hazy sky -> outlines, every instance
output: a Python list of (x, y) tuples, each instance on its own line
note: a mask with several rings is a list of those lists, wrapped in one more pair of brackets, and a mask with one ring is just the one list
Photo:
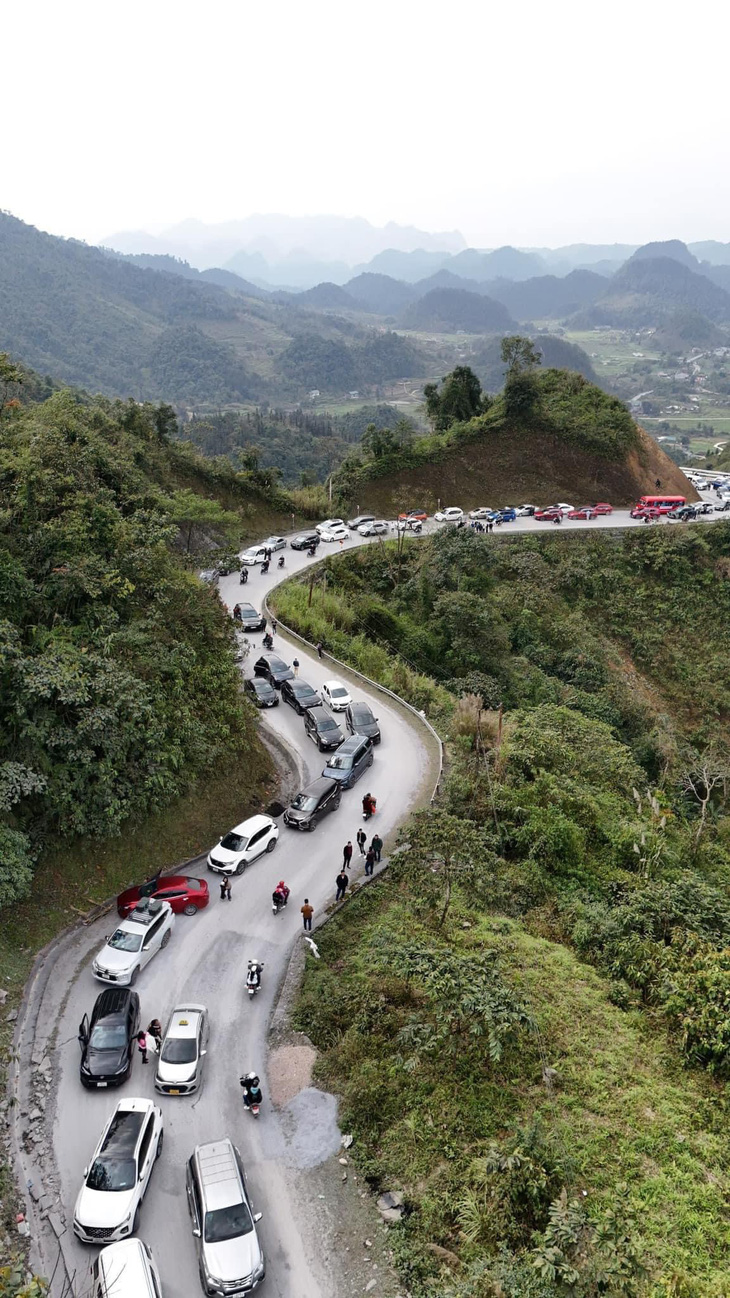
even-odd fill
[(457, 228), (478, 246), (634, 241), (668, 237), (730, 239), (728, 5), (715, 0), (683, 5), (646, 0), (601, 3), (572, 0), (487, 4), (482, 0), (372, 0), (359, 4), (342, 0), (205, 0), (125, 0), (25, 0), (3, 8), (0, 95), (5, 140), (0, 206), (48, 231), (95, 240), (126, 227), (156, 229), (189, 216), (213, 222), (264, 212), (359, 214), (380, 225), (391, 219), (433, 230)]

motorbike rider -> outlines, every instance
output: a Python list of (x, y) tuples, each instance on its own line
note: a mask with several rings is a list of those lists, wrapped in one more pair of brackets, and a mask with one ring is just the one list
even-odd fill
[(259, 988), (261, 984), (261, 971), (263, 967), (263, 963), (256, 960), (249, 960), (246, 981), (247, 987)]
[(262, 575), (268, 573), (269, 569), (269, 560), (265, 559), (261, 564), (261, 568), (260, 570)]
[(245, 566), (243, 566), (240, 571), (239, 580), (241, 584), (247, 584), (249, 577), (248, 568)]
[(278, 566), (280, 569), (284, 568), (285, 564), (285, 556), (282, 554), (279, 558), (278, 562)]
[(253, 1105), (260, 1105), (263, 1098), (260, 1083), (260, 1079), (256, 1073), (252, 1072), (240, 1077), (240, 1084), (243, 1090), (243, 1099), (244, 1107), (248, 1109)]
[(308, 553), (309, 557), (315, 557), (316, 551), (316, 547), (317, 546), (313, 545), (308, 549)]
[(375, 813), (376, 807), (376, 801), (368, 791), (362, 800), (362, 805), (363, 815), (368, 818)]
[(272, 903), (278, 908), (286, 905), (291, 891), (282, 879), (277, 885), (272, 895)]
[(269, 650), (273, 649), (273, 640), (271, 635), (268, 631), (263, 637), (263, 644), (266, 649)]
[(241, 605), (237, 602), (233, 610), (233, 619), (239, 622), (242, 622), (242, 616)]

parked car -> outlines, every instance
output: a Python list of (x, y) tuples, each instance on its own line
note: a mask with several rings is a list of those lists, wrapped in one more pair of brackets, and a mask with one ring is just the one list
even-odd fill
[(255, 1226), (263, 1214), (254, 1212), (247, 1192), (245, 1170), (239, 1153), (228, 1137), (195, 1148), (186, 1168), (186, 1191), (202, 1286), (206, 1295), (244, 1295), (252, 1292), (265, 1277), (265, 1261)]
[[(696, 517), (696, 509), (695, 505), (686, 504), (665, 512), (667, 518), (684, 521), (688, 521)], [(641, 517), (640, 512), (631, 510), (631, 517)], [(664, 511), (657, 511), (657, 513), (664, 513)]]
[(281, 689), (281, 696), (282, 700), (292, 706), (298, 714), (302, 715), (307, 708), (314, 707), (322, 705), (322, 696), (304, 680), (296, 678), (283, 682)]
[(373, 714), (371, 708), (366, 703), (353, 701), (346, 709), (346, 724), (350, 733), (365, 735), (372, 740), (374, 744), (380, 743), (381, 734), (377, 719)]
[(128, 888), (117, 897), (117, 910), (120, 917), (125, 918), (138, 906), (142, 897), (149, 897), (169, 903), (174, 913), (192, 916), (209, 904), (208, 884), (205, 879), (179, 875), (166, 875), (139, 885)]
[(575, 507), (571, 504), (568, 504), (564, 502), (558, 502), (555, 507), (561, 511), (565, 515), (573, 511)]
[(105, 1126), (90, 1163), (84, 1173), (84, 1181), (75, 1204), (73, 1220), (74, 1233), (82, 1242), (94, 1244), (121, 1239), (136, 1233), (142, 1204), (156, 1159), (161, 1155), (163, 1140), (163, 1123), (161, 1110), (151, 1099), (139, 1097), (120, 1100)]
[(534, 517), (537, 521), (553, 521), (557, 518), (562, 518), (562, 511), (557, 507), (549, 507), (541, 510), (536, 510)]
[(265, 630), (266, 626), (266, 617), (256, 610), (252, 604), (248, 603), (239, 603), (240, 615), (240, 622), (242, 630), (249, 632), (257, 632)]
[(339, 807), (341, 798), (341, 787), (339, 782), (320, 777), (298, 793), (284, 812), (283, 820), (288, 826), (301, 830), (313, 831), (323, 816)]
[(486, 507), (480, 507), (473, 509), (469, 512), (469, 517), (475, 520), (488, 518), (493, 511), (490, 508), (485, 506)]
[(425, 522), (428, 517), (427, 511), (423, 509), (415, 509), (401, 513), (398, 517), (399, 521)]
[(200, 580), (206, 584), (213, 586), (218, 584), (220, 574), (217, 568), (211, 568), (200, 571), (199, 576)]
[(156, 1090), (166, 1095), (188, 1095), (198, 1090), (202, 1080), (203, 1065), (207, 1052), (209, 1021), (207, 1009), (203, 1004), (190, 1003), (177, 1006), (172, 1012), (157, 1060), (157, 1067), (154, 1085)]
[(345, 527), (344, 519), (339, 518), (324, 519), (321, 523), (316, 525), (316, 531), (321, 537), (324, 532), (336, 527)]
[(502, 522), (510, 522), (515, 521), (517, 515), (514, 507), (507, 507), (499, 511), (499, 516)]
[(724, 512), (730, 509), (730, 499), (724, 499), (713, 507), (716, 512)]
[(266, 546), (262, 544), (250, 547), (243, 552), (240, 557), (240, 564), (246, 566), (253, 566), (264, 562), (266, 558)]
[(283, 681), (294, 679), (294, 673), (291, 667), (275, 653), (269, 652), (263, 654), (254, 665), (254, 675), (265, 678), (274, 688), (280, 688)]
[(324, 700), (334, 712), (345, 711), (352, 701), (350, 694), (344, 685), (339, 680), (328, 680), (322, 686), (322, 695)]
[(349, 531), (344, 524), (338, 524), (327, 528), (320, 527), (319, 531), (322, 542), (333, 542), (349, 540)]
[(264, 853), (273, 851), (279, 836), (279, 830), (275, 820), (271, 816), (261, 813), (248, 818), (229, 831), (209, 853), (207, 859), (208, 868), (213, 872), (230, 875), (241, 875), (250, 863)]
[(79, 1027), (79, 1042), (81, 1047), (80, 1078), (82, 1085), (88, 1089), (106, 1088), (123, 1084), (130, 1076), (140, 1017), (139, 994), (126, 988), (107, 988), (99, 993), (91, 1014), (84, 1016)]
[(94, 1298), (161, 1298), (162, 1290), (159, 1273), (150, 1250), (142, 1240), (136, 1237), (121, 1240), (102, 1249), (91, 1266), (89, 1284), (82, 1292), (92, 1294)]
[(610, 515), (613, 511), (613, 506), (607, 502), (599, 502), (591, 507), (596, 515)]
[(262, 708), (278, 706), (279, 701), (279, 695), (275, 688), (266, 680), (261, 677), (254, 677), (244, 679), (244, 690), (251, 698), (257, 707)]
[(361, 514), (352, 519), (347, 520), (347, 526), (352, 530), (359, 531), (361, 527), (374, 521), (375, 519), (375, 515), (366, 513), (365, 514)]
[(703, 501), (698, 502), (694, 502), (692, 506), (696, 516), (705, 515), (710, 515), (713, 511), (713, 506), (709, 502)]
[(264, 547), (269, 549), (273, 552), (286, 548), (286, 539), (282, 536), (270, 536), (261, 543)]
[(373, 763), (374, 758), (372, 741), (364, 735), (355, 734), (348, 737), (328, 759), (322, 773), (322, 777), (338, 781), (342, 788), (349, 789)]
[(294, 550), (303, 550), (319, 546), (320, 542), (320, 537), (318, 531), (307, 531), (298, 534), (289, 541), (290, 548)]
[(525, 504), (516, 507), (516, 513), (517, 517), (532, 517), (536, 512), (538, 507), (531, 505)]
[(421, 534), (423, 527), (423, 522), (416, 518), (399, 518), (393, 525), (397, 532), (410, 532), (416, 534)]
[(123, 985), (135, 986), (140, 970), (169, 942), (175, 920), (175, 916), (169, 903), (144, 897), (138, 905), (106, 941), (104, 946), (93, 962), (92, 969), (94, 976), (101, 981)]
[(370, 536), (387, 534), (389, 530), (389, 526), (387, 521), (374, 519), (365, 523), (358, 527), (359, 534), (365, 537)]
[(590, 520), (595, 517), (595, 513), (591, 506), (585, 506), (574, 510), (566, 516), (569, 520)]
[[(654, 507), (638, 506), (630, 511), (630, 517), (636, 519), (644, 520), (645, 519), (655, 519), (663, 517), (663, 512)], [(671, 512), (668, 516), (672, 517)]]
[(340, 728), (336, 721), (324, 706), (309, 708), (304, 715), (304, 721), (305, 731), (321, 751), (332, 750), (338, 747), (344, 737)]
[(464, 511), (459, 507), (448, 507), (435, 513), (433, 518), (438, 522), (458, 522), (462, 520), (464, 516)]

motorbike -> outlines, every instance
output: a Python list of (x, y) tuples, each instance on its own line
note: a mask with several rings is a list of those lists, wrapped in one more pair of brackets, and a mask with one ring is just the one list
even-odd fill
[(274, 915), (278, 914), (280, 910), (285, 909), (289, 898), (285, 896), (280, 900), (277, 898), (282, 894), (275, 894), (272, 898), (272, 910)]
[(376, 803), (373, 798), (368, 805), (363, 799), (363, 820), (365, 821), (369, 820), (372, 815), (375, 814), (376, 808)]
[(240, 1083), (243, 1089), (243, 1104), (245, 1109), (252, 1114), (253, 1118), (258, 1118), (261, 1103), (263, 1099), (258, 1077), (254, 1074), (250, 1074), (240, 1078)]
[(269, 560), (264, 560), (261, 565), (261, 569), (260, 569), (262, 576), (269, 572)]
[(269, 650), (269, 651), (273, 649), (273, 641), (272, 636), (268, 633), (266, 633), (263, 638), (262, 642), (265, 649)]
[(248, 567), (244, 567), (240, 570), (239, 579), (239, 583), (243, 585), (247, 583), (249, 578)]
[(261, 985), (261, 972), (264, 966), (263, 962), (253, 960), (249, 960), (246, 978), (246, 987), (248, 992), (249, 998), (253, 998), (260, 989)]
[(285, 564), (285, 559), (284, 555), (279, 556), (278, 564), (278, 568), (280, 569), (284, 568)]
[(559, 514), (554, 517), (553, 522), (553, 523), (557, 524), (561, 524), (562, 522), (562, 515)]
[(316, 546), (311, 546), (307, 552), (309, 556), (309, 557), (314, 558), (316, 554)]

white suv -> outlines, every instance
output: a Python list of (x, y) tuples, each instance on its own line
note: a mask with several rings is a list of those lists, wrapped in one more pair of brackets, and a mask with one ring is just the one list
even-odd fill
[(92, 968), (95, 978), (107, 983), (133, 986), (136, 982), (140, 971), (158, 951), (166, 946), (169, 941), (175, 920), (170, 903), (156, 898), (143, 898), (135, 908), (106, 941), (105, 945), (94, 960)]
[(249, 818), (229, 831), (209, 853), (207, 863), (209, 869), (220, 874), (242, 874), (248, 864), (265, 852), (273, 852), (280, 833), (277, 824), (269, 815), (260, 814)]
[(163, 1123), (161, 1110), (151, 1099), (139, 1097), (120, 1101), (105, 1127), (90, 1164), (84, 1171), (84, 1182), (76, 1200), (73, 1223), (74, 1232), (81, 1241), (94, 1244), (122, 1239), (134, 1234), (138, 1228), (141, 1204), (149, 1184), (152, 1169), (162, 1150), (163, 1138)]

